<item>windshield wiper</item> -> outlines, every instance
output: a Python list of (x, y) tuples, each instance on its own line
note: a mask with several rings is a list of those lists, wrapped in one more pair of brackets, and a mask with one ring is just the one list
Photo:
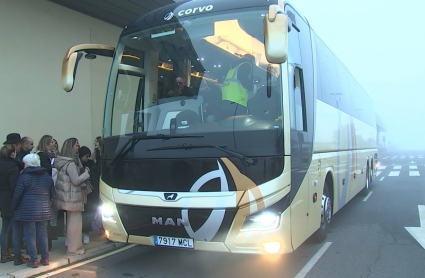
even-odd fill
[(129, 138), (127, 143), (125, 144), (117, 151), (112, 159), (110, 164), (113, 165), (118, 158), (123, 157), (140, 141), (143, 140), (151, 140), (158, 139), (167, 140), (177, 138), (202, 138), (205, 136), (185, 135), (170, 135), (159, 134), (152, 136), (140, 135), (136, 135)]
[(208, 145), (181, 145), (179, 146), (173, 146), (157, 148), (149, 149), (147, 151), (171, 150), (179, 149), (183, 149), (188, 150), (193, 149), (210, 148), (214, 148), (222, 151), (233, 156), (250, 165), (254, 165), (256, 162), (256, 160), (245, 156), (245, 155), (239, 153), (228, 149), (227, 150), (226, 146)]

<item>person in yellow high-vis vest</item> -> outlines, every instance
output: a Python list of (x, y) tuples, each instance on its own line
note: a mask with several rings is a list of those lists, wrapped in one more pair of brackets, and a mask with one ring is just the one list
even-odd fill
[(241, 62), (236, 66), (229, 70), (225, 79), (222, 86), (222, 98), (225, 110), (227, 110), (226, 116), (231, 116), (243, 114), (246, 114), (247, 110), (248, 96), (249, 92), (253, 90), (253, 67), (254, 57), (248, 54), (243, 57)]

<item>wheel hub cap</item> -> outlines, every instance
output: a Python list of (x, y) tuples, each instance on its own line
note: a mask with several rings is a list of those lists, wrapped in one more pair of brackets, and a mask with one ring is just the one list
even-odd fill
[(322, 224), (328, 224), (331, 222), (332, 214), (332, 209), (331, 202), (330, 198), (324, 195), (322, 197)]

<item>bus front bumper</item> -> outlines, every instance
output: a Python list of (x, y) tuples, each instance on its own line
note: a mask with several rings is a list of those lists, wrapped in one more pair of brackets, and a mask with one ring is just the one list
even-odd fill
[[(262, 230), (242, 232), (238, 229), (234, 229), (233, 227), (237, 221), (234, 222), (224, 242), (203, 241), (193, 240), (193, 249), (197, 250), (223, 252), (238, 253), (265, 254), (280, 254), (289, 253), (293, 251), (291, 243), (290, 224), (290, 211), (288, 208), (280, 217), (280, 224), (276, 229), (267, 231)], [(138, 244), (150, 246), (156, 246), (155, 241), (155, 236), (141, 236), (128, 234), (119, 219), (112, 221), (103, 219), (103, 223), (106, 235), (110, 241)], [(244, 212), (238, 210), (238, 214)]]

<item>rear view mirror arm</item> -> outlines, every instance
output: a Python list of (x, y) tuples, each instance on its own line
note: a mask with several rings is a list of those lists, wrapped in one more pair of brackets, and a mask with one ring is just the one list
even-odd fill
[(97, 55), (108, 57), (113, 57), (115, 51), (115, 47), (110, 46), (106, 45), (96, 44), (83, 44), (71, 47), (67, 52), (64, 58), (62, 65), (62, 87), (66, 92), (70, 92), (74, 88), (75, 79), (78, 63), (83, 55), (84, 52), (91, 55), (91, 59)]

